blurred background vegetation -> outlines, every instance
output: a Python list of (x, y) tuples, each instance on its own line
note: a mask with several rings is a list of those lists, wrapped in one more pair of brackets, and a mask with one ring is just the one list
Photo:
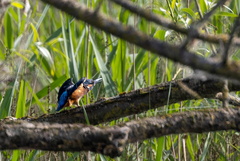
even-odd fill
[[(37, 116), (54, 112), (57, 105), (57, 93), (60, 86), (67, 78), (73, 77), (76, 82), (82, 77), (93, 78), (103, 77), (103, 83), (94, 88), (95, 89), (82, 99), (81, 105), (92, 103), (101, 97), (115, 96), (119, 93), (185, 77), (193, 73), (190, 69), (167, 59), (161, 58), (113, 36), (103, 32), (71, 17), (54, 8), (44, 4), (40, 1), (34, 0), (30, 1), (12, 0), (9, 5), (5, 3), (0, 9), (0, 82), (0, 119), (10, 116), (19, 118), (25, 116)], [(211, 160), (240, 160), (239, 133), (234, 131), (229, 132), (212, 132), (201, 134), (183, 134), (166, 136), (141, 142), (127, 146), (122, 156), (115, 159), (111, 159), (102, 155), (88, 152), (51, 152), (35, 150), (0, 151), (0, 160), (94, 160), (98, 161), (113, 160)], [(137, 5), (167, 18), (176, 23), (188, 27), (193, 22), (199, 20), (201, 15), (207, 12), (216, 4), (216, 0), (167, 0), (163, 1), (157, 0), (133, 0)], [(119, 20), (124, 24), (132, 26), (156, 38), (172, 44), (179, 44), (184, 40), (185, 36), (149, 22), (137, 16), (109, 1), (93, 0), (77, 0), (90, 8), (97, 8), (101, 1), (100, 11), (109, 16)], [(240, 12), (240, 0), (234, 0), (228, 2), (216, 12), (201, 30), (201, 32), (216, 34), (229, 33), (235, 18)], [(209, 108), (218, 108), (222, 102), (215, 100), (204, 99), (195, 101), (187, 101), (163, 107), (134, 116), (123, 118), (103, 125), (113, 125), (133, 119), (175, 112)], [(205, 57), (209, 57), (222, 49), (218, 46), (195, 40), (190, 49)], [(232, 59), (239, 60), (239, 49), (232, 49), (231, 54)]]

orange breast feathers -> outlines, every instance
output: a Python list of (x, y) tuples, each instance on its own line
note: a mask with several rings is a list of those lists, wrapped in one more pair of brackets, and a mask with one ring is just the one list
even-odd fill
[(70, 97), (69, 95), (68, 102), (63, 106), (65, 107), (70, 106), (74, 104), (77, 104), (75, 105), (79, 106), (79, 100), (86, 94), (87, 94), (89, 90), (88, 89), (83, 87), (83, 84), (81, 84), (71, 95)]

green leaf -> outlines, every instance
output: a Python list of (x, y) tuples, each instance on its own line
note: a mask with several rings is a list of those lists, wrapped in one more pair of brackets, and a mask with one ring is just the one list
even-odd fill
[(29, 153), (31, 154), (28, 154), (26, 161), (35, 161), (36, 159), (37, 154), (38, 155), (40, 151), (38, 150), (33, 150)]
[(165, 147), (165, 137), (163, 136), (157, 139), (157, 144), (156, 157), (156, 161), (162, 161), (163, 159), (163, 151)]
[(18, 2), (11, 2), (11, 5), (17, 8), (22, 9), (24, 8), (24, 5), (22, 3)]
[(172, 10), (174, 10), (174, 9), (176, 5), (176, 0), (172, 0), (171, 5)]
[(195, 19), (195, 14), (193, 10), (189, 8), (182, 8), (181, 11), (187, 14), (193, 19)]
[(203, 151), (201, 155), (200, 156), (200, 161), (204, 161), (208, 158), (206, 158), (207, 156), (208, 150), (209, 152), (209, 147), (211, 142), (210, 139), (211, 133), (208, 133), (206, 140), (204, 144)]
[(165, 40), (166, 31), (164, 30), (157, 30), (154, 35), (154, 37), (158, 38), (160, 40)]
[(201, 13), (204, 14), (207, 12), (208, 8), (207, 4), (208, 2), (208, 0), (201, 0), (197, 1), (197, 2), (200, 8)]
[(239, 16), (238, 15), (233, 13), (227, 12), (220, 12), (217, 14), (214, 15), (222, 16), (231, 17), (235, 18)]
[(47, 43), (56, 38), (62, 33), (62, 27), (59, 28), (44, 42)]
[(11, 17), (10, 17), (9, 13), (6, 13), (4, 19), (4, 26), (5, 36), (4, 34), (5, 41), (5, 45), (8, 49), (12, 49), (13, 43), (13, 33)]
[(191, 138), (189, 134), (188, 135), (186, 141), (187, 148), (190, 155), (192, 161), (195, 161), (195, 157), (194, 150), (192, 144)]
[(18, 98), (16, 110), (16, 118), (20, 118), (26, 116), (27, 109), (26, 108), (26, 88), (25, 81), (23, 80), (21, 80), (19, 93), (18, 94)]
[(46, 70), (44, 71), (46, 71), (50, 74), (48, 75), (52, 75), (53, 77), (55, 69), (53, 59), (50, 53), (47, 48), (43, 47), (41, 42), (38, 42), (34, 44), (36, 45), (36, 46), (40, 52), (41, 56), (39, 61), (42, 62)]
[(34, 25), (31, 23), (30, 25), (32, 29), (33, 37), (33, 42), (37, 42), (39, 37), (38, 32)]
[(22, 151), (20, 150), (14, 150), (13, 152), (11, 161), (18, 161), (20, 156), (21, 156)]

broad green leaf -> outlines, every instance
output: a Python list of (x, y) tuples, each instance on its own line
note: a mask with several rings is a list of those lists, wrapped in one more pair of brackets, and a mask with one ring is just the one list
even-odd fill
[(227, 12), (217, 12), (219, 13), (214, 15), (222, 16), (231, 17), (235, 18), (239, 16), (238, 15), (233, 13)]
[(198, 4), (200, 8), (201, 13), (204, 14), (207, 12), (208, 8), (207, 6), (208, 0), (200, 0), (195, 2), (199, 3)]
[(154, 37), (160, 40), (165, 40), (166, 31), (164, 30), (157, 30), (154, 35)]
[(195, 15), (194, 11), (190, 8), (182, 8), (181, 11), (187, 14), (193, 19), (195, 19)]

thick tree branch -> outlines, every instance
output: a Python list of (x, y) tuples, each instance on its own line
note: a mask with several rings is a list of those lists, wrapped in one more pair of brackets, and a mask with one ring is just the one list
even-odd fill
[(229, 61), (228, 64), (224, 65), (218, 61), (212, 59), (208, 59), (186, 50), (178, 46), (171, 45), (153, 38), (141, 32), (130, 26), (124, 26), (120, 23), (113, 19), (107, 18), (100, 13), (88, 8), (73, 0), (42, 0), (42, 1), (52, 5), (60, 9), (76, 18), (104, 31), (112, 34), (127, 41), (136, 45), (142, 48), (150, 51), (160, 56), (163, 56), (172, 60), (178, 62), (196, 69), (207, 71), (207, 72), (227, 77), (228, 79), (233, 78), (240, 80), (240, 63)]
[[(140, 113), (145, 111), (163, 106), (167, 104), (169, 92), (170, 92), (169, 104), (175, 103), (186, 100), (196, 99), (200, 97), (203, 98), (215, 98), (216, 94), (222, 91), (224, 81), (203, 77), (199, 78), (196, 76), (192, 78), (186, 78), (182, 80), (173, 81), (145, 88), (132, 91), (128, 93), (122, 94), (118, 96), (107, 98), (86, 106), (85, 107), (89, 120), (91, 124), (97, 124), (117, 119), (123, 117), (131, 115)], [(31, 121), (49, 122), (66, 123), (86, 123), (82, 107), (80, 107), (60, 112), (56, 114), (44, 115), (38, 118), (21, 118)], [(240, 84), (232, 82), (229, 82), (229, 91), (236, 91), (240, 89)], [(195, 94), (192, 93), (195, 92)]]
[(7, 120), (2, 120), (0, 124), (0, 150), (13, 149), (36, 149), (60, 151), (84, 151), (88, 150), (110, 156), (111, 157), (120, 156), (126, 143), (132, 143), (150, 138), (164, 136), (164, 135), (184, 133), (200, 133), (212, 131), (227, 130), (240, 130), (240, 112), (239, 108), (223, 108), (225, 109), (188, 112), (174, 114), (143, 119), (136, 121), (132, 121), (124, 124), (111, 127), (104, 127), (102, 128), (80, 124), (58, 124), (40, 123), (15, 120), (11, 121)]

